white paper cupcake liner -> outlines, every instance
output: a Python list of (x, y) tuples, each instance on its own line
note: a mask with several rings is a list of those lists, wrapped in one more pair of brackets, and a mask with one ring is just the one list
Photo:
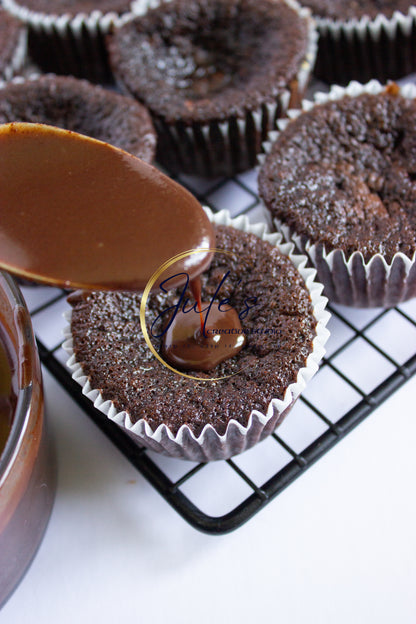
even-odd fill
[(105, 38), (112, 29), (119, 26), (132, 17), (131, 11), (122, 15), (112, 12), (103, 14), (99, 9), (88, 14), (82, 13), (75, 16), (40, 13), (29, 9), (14, 0), (2, 0), (4, 9), (17, 18), (29, 28), (29, 50), (35, 62), (45, 71), (72, 75), (89, 79), (95, 82), (109, 82), (111, 78), (105, 43)]
[(289, 257), (300, 273), (309, 291), (316, 320), (316, 336), (313, 341), (313, 347), (304, 367), (300, 369), (295, 383), (289, 385), (282, 399), (273, 398), (264, 414), (254, 409), (249, 416), (247, 426), (243, 426), (234, 420), (230, 420), (224, 435), (219, 435), (211, 425), (207, 424), (197, 438), (186, 424), (180, 428), (175, 436), (166, 425), (160, 425), (154, 432), (147, 422), (142, 419), (133, 424), (127, 411), (118, 412), (111, 400), (104, 400), (99, 389), (93, 388), (74, 355), (70, 324), (71, 320), (71, 312), (67, 314), (68, 325), (65, 330), (65, 340), (63, 347), (70, 356), (67, 364), (71, 370), (73, 379), (79, 383), (83, 392), (94, 404), (96, 408), (127, 431), (138, 443), (168, 456), (203, 462), (228, 458), (250, 448), (271, 433), (287, 414), (308, 382), (318, 370), (319, 364), (325, 352), (324, 346), (329, 334), (326, 326), (330, 315), (325, 309), (327, 300), (322, 294), (322, 285), (315, 281), (316, 271), (306, 267), (307, 257), (293, 253), (294, 243), (281, 244), (281, 234), (267, 234), (265, 224), (250, 224), (245, 215), (232, 220), (227, 211), (214, 214), (207, 209), (207, 213), (212, 221), (217, 224), (228, 225), (246, 232), (251, 232), (277, 246), (283, 254)]
[[(411, 259), (402, 253), (396, 253), (390, 263), (380, 254), (374, 255), (369, 261), (365, 261), (361, 252), (356, 251), (348, 259), (342, 250), (326, 251), (324, 245), (310, 241), (306, 236), (299, 235), (290, 227), (278, 219), (273, 219), (275, 229), (281, 233), (284, 241), (293, 241), (300, 252), (307, 255), (311, 265), (317, 269), (317, 278), (324, 286), (324, 293), (333, 302), (356, 307), (391, 307), (416, 296), (416, 253)], [(334, 85), (328, 93), (319, 92), (315, 94), (315, 102), (304, 100), (300, 110), (288, 110), (288, 119), (278, 121), (278, 130), (270, 133), (268, 141), (263, 144), (264, 152), (269, 153), (280, 132), (286, 128), (292, 119), (296, 119), (303, 112), (311, 110), (316, 104), (322, 104), (330, 100), (338, 100), (346, 96), (356, 97), (363, 93), (380, 94), (387, 88), (375, 79), (364, 85), (354, 81), (345, 87)], [(400, 88), (400, 93), (404, 98), (416, 99), (416, 85), (407, 84)], [(266, 157), (263, 153), (259, 158), (260, 166), (264, 163)]]
[[(266, 139), (268, 132), (275, 127), (277, 119), (284, 117), (288, 108), (298, 106), (305, 93), (316, 60), (318, 35), (309, 9), (303, 8), (294, 0), (284, 0), (308, 24), (308, 40), (306, 53), (295, 79), (284, 89), (271, 88), (270, 101), (265, 102), (256, 110), (246, 110), (244, 117), (233, 116), (222, 121), (214, 120), (204, 123), (195, 121), (191, 126), (181, 121), (171, 123), (154, 114), (153, 121), (159, 137), (157, 160), (174, 173), (184, 173), (210, 177), (215, 177), (223, 175), (231, 176), (255, 166), (257, 155), (261, 150), (261, 144)], [(136, 14), (143, 15), (148, 8), (156, 8), (172, 0), (136, 0), (131, 7)]]
[(389, 264), (381, 254), (374, 255), (367, 263), (360, 252), (355, 252), (347, 259), (343, 251), (339, 250), (334, 250), (328, 253), (322, 245), (314, 244), (293, 232), (289, 227), (275, 219), (275, 226), (283, 235), (285, 240), (291, 240), (295, 243), (296, 247), (306, 253), (311, 263), (317, 270), (318, 279), (324, 284), (325, 295), (333, 302), (348, 306), (365, 308), (370, 307), (392, 307), (398, 304), (416, 296), (416, 253), (410, 259), (402, 253), (396, 253)]
[(385, 82), (389, 79), (395, 79), (412, 73), (416, 67), (416, 6), (410, 7), (407, 15), (396, 10), (390, 19), (380, 13), (374, 20), (366, 16), (345, 21), (315, 17), (317, 28), (320, 35), (315, 73), (318, 78), (329, 83), (348, 84), (352, 79), (364, 83), (373, 78)]

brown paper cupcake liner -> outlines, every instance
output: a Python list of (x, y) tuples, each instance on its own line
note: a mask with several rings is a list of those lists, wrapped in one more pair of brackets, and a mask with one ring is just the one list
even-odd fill
[(325, 352), (324, 345), (329, 335), (326, 326), (330, 315), (325, 309), (327, 301), (322, 295), (322, 285), (315, 281), (316, 270), (306, 267), (307, 260), (305, 256), (293, 253), (294, 243), (280, 244), (281, 237), (280, 233), (268, 234), (264, 224), (250, 224), (246, 216), (231, 219), (227, 210), (214, 214), (207, 210), (211, 220), (217, 224), (228, 225), (247, 232), (251, 232), (277, 246), (282, 253), (290, 258), (302, 276), (309, 291), (316, 320), (316, 336), (313, 341), (313, 347), (304, 367), (299, 370), (296, 381), (288, 386), (282, 399), (275, 398), (271, 400), (265, 413), (255, 410), (251, 411), (246, 427), (231, 418), (223, 435), (219, 435), (211, 425), (207, 424), (197, 438), (186, 424), (180, 428), (176, 435), (165, 425), (161, 425), (154, 431), (144, 419), (133, 424), (126, 411), (119, 412), (111, 400), (104, 400), (99, 389), (92, 388), (88, 378), (75, 358), (70, 326), (71, 312), (66, 316), (69, 323), (64, 333), (66, 338), (63, 347), (70, 356), (67, 364), (72, 372), (72, 377), (80, 384), (83, 393), (93, 402), (95, 407), (125, 430), (138, 443), (168, 456), (203, 462), (228, 458), (250, 448), (270, 434), (283, 419), (290, 410), (308, 382), (318, 369), (319, 363)]
[[(191, 125), (179, 121), (169, 124), (164, 118), (153, 115), (154, 124), (158, 134), (158, 147), (157, 160), (172, 173), (184, 173), (210, 177), (231, 176), (254, 167), (261, 149), (262, 142), (266, 140), (269, 131), (275, 128), (277, 119), (284, 117), (288, 108), (298, 106), (305, 93), (315, 62), (318, 36), (309, 9), (301, 8), (295, 0), (284, 0), (309, 25), (307, 51), (296, 78), (284, 90), (277, 90), (271, 95), (272, 99), (256, 110), (246, 110), (244, 118), (235, 116), (223, 121), (195, 122)], [(150, 3), (139, 0), (131, 5), (133, 13), (143, 15), (147, 8), (154, 8), (170, 2), (170, 0), (154, 0)]]
[(89, 14), (81, 13), (73, 17), (66, 15), (46, 14), (30, 10), (14, 0), (3, 0), (3, 7), (28, 27), (29, 35), (29, 52), (33, 61), (44, 71), (62, 74), (69, 74), (96, 82), (108, 83), (112, 81), (105, 43), (105, 38), (112, 29), (122, 24), (132, 16), (130, 12), (121, 16), (112, 12), (104, 14), (100, 11), (94, 11)]
[[(347, 259), (343, 251), (338, 249), (327, 252), (324, 245), (310, 241), (306, 236), (299, 235), (289, 226), (278, 219), (273, 219), (274, 225), (277, 231), (281, 233), (284, 241), (293, 241), (300, 252), (308, 256), (310, 264), (317, 269), (317, 278), (324, 286), (324, 294), (333, 302), (356, 307), (391, 307), (416, 296), (416, 253), (411, 259), (402, 253), (396, 253), (390, 263), (379, 253), (366, 262), (361, 252), (356, 251)], [(288, 111), (288, 119), (278, 121), (278, 130), (269, 134), (269, 140), (263, 146), (266, 153), (270, 151), (273, 143), (290, 122), (290, 119), (295, 119), (304, 111), (311, 110), (315, 104), (322, 104), (329, 100), (341, 99), (346, 95), (356, 97), (363, 93), (379, 94), (386, 88), (374, 79), (365, 85), (353, 81), (347, 87), (333, 86), (329, 93), (315, 93), (315, 103), (307, 100), (303, 101), (301, 109)], [(416, 85), (408, 84), (400, 88), (400, 93), (403, 97), (416, 99)], [(266, 161), (263, 153), (258, 159), (261, 165)]]
[(354, 79), (364, 83), (374, 78), (384, 83), (389, 79), (396, 79), (412, 73), (416, 68), (416, 7), (410, 7), (407, 15), (396, 10), (390, 19), (380, 14), (374, 20), (367, 17), (345, 21), (336, 21), (325, 18), (315, 18), (319, 36), (319, 42), (315, 73), (318, 78), (330, 84), (335, 83), (345, 85)]

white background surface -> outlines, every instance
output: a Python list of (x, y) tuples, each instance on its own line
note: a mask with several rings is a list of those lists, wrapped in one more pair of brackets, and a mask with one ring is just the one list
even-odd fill
[(46, 372), (45, 385), (59, 458), (59, 480), (57, 496), (47, 533), (36, 558), (20, 585), (0, 613), (1, 624), (121, 622), (192, 623), (219, 622), (346, 623), (414, 623), (416, 619), (416, 513), (415, 492), (416, 460), (415, 379), (411, 380), (314, 466), (244, 526), (225, 536), (208, 536), (198, 532), (183, 521), (112, 446)]

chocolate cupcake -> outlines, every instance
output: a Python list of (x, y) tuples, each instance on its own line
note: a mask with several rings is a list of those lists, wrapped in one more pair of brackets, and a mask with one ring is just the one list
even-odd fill
[[(205, 297), (220, 297), (218, 287), (221, 282), (221, 293), (239, 313), (247, 343), (238, 354), (224, 361), (208, 372), (188, 370), (186, 375), (173, 371), (153, 356), (140, 329), (140, 295), (132, 293), (77, 293), (71, 296), (72, 312), (64, 348), (72, 355), (68, 363), (83, 391), (101, 411), (129, 432), (137, 442), (167, 455), (200, 461), (223, 459), (249, 448), (272, 432), (291, 408), (306, 382), (318, 368), (327, 334), (325, 327), (329, 314), (324, 310), (326, 301), (321, 295), (322, 286), (314, 282), (314, 270), (304, 268), (305, 257), (291, 255), (292, 245), (278, 246), (279, 235), (265, 234), (265, 225), (250, 226), (246, 218), (231, 219), (223, 212), (211, 217), (217, 225), (217, 248), (227, 250), (224, 254), (216, 253), (210, 268), (202, 277), (202, 292)], [(147, 301), (145, 322), (148, 326), (180, 297), (179, 292), (151, 295)], [(152, 338), (154, 348), (163, 354), (160, 338)]]
[(0, 7), (0, 79), (9, 80), (21, 69), (26, 58), (27, 38), (27, 34), (26, 30), (19, 21), (10, 15)]
[(316, 105), (305, 101), (302, 113), (294, 110), (292, 121), (280, 123), (281, 132), (271, 136), (273, 143), (266, 145), (267, 156), (263, 157), (259, 177), (259, 193), (275, 220), (275, 225), (305, 253), (318, 271), (318, 279), (325, 285), (325, 293), (332, 301), (354, 306), (393, 306), (416, 295), (416, 216), (415, 212), (416, 192), (416, 88), (410, 84), (402, 89), (393, 84), (386, 88), (374, 81), (365, 86), (353, 82), (347, 89), (335, 86), (329, 94), (318, 94)]
[(118, 28), (109, 39), (110, 62), (119, 85), (145, 104), (152, 114), (158, 135), (158, 160), (172, 172), (184, 172), (209, 176), (230, 175), (252, 167), (268, 130), (274, 127), (276, 119), (284, 115), (290, 100), (294, 104), (305, 89), (315, 54), (316, 36), (307, 8), (302, 10), (291, 0), (214, 0), (207, 2), (200, 0), (174, 0), (153, 9)]
[(369, 0), (349, 2), (342, 0), (303, 0), (302, 4), (310, 8), (316, 20), (320, 37), (315, 72), (316, 77), (327, 82), (345, 85), (352, 80), (366, 82), (373, 78), (385, 83), (389, 79), (396, 79), (411, 73), (416, 70), (416, 6), (413, 0)]
[(78, 132), (109, 143), (133, 154), (148, 162), (152, 162), (156, 147), (156, 136), (150, 116), (145, 108), (132, 98), (108, 90), (83, 80), (65, 76), (45, 75), (26, 79), (17, 79), (0, 86), (0, 123), (18, 121), (47, 124)]
[(114, 26), (129, 18), (130, 14), (130, 0), (3, 0), (3, 7), (29, 28), (29, 52), (32, 59), (42, 71), (63, 74), (69, 74), (96, 82), (112, 82), (104, 39)]

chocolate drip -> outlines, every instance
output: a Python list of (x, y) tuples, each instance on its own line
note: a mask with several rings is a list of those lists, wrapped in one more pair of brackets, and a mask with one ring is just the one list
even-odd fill
[(195, 277), (190, 283), (190, 289), (195, 300), (197, 305), (200, 321), (201, 334), (203, 337), (205, 333), (204, 328), (204, 321), (202, 309), (202, 286), (200, 276)]

